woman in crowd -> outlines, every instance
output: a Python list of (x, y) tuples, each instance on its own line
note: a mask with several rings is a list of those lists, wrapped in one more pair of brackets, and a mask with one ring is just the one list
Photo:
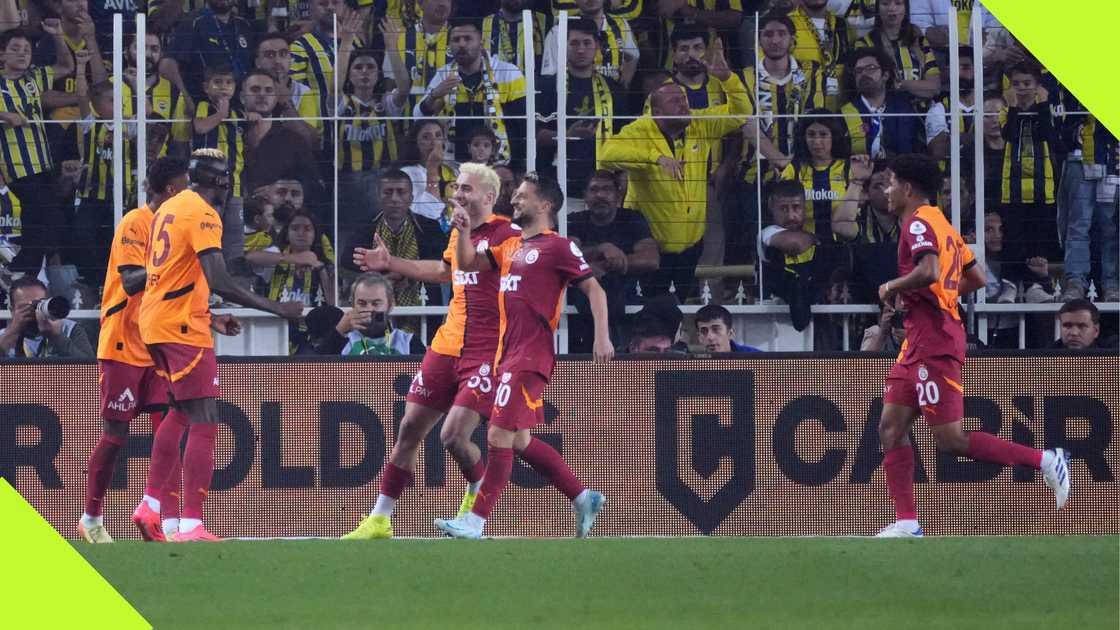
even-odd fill
[(445, 161), (446, 141), (446, 131), (442, 123), (431, 119), (414, 122), (402, 149), (402, 171), (408, 174), (413, 184), (413, 196), (412, 211), (416, 214), (438, 221), (445, 232), (450, 233), (450, 214), (448, 201), (453, 193), (453, 186), (458, 174), (458, 163)]

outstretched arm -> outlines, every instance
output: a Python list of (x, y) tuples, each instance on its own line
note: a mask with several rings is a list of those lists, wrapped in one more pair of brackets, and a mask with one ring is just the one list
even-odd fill
[(271, 313), (287, 319), (298, 319), (302, 314), (302, 304), (295, 302), (276, 302), (255, 294), (241, 287), (229, 274), (221, 251), (216, 248), (199, 253), (199, 261), (211, 290), (224, 299), (238, 304)]

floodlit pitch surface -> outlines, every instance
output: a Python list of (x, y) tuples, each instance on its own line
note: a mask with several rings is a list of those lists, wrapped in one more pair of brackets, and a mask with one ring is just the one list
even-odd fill
[(219, 544), (158, 545), (127, 542), (98, 546), (79, 544), (78, 550), (157, 628), (837, 628), (1009, 629), (1038, 628), (1115, 629), (1120, 626), (1120, 537), (985, 537), (884, 540), (843, 538), (654, 538), (567, 540), (405, 540), (354, 542), (323, 540), (230, 541)]

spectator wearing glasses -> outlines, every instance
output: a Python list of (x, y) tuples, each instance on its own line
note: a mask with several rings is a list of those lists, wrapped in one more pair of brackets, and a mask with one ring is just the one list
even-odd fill
[(851, 99), (841, 107), (851, 139), (853, 154), (869, 154), (872, 159), (890, 158), (896, 155), (917, 152), (924, 148), (921, 138), (923, 131), (923, 124), (915, 109), (911, 96), (897, 89), (894, 63), (887, 54), (876, 48), (862, 48), (853, 52), (849, 59), (845, 80), (845, 93)]

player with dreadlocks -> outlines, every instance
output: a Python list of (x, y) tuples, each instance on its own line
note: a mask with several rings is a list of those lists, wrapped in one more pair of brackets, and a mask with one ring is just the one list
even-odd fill
[(163, 203), (154, 216), (145, 265), (147, 284), (140, 307), (139, 327), (158, 374), (168, 382), (171, 409), (154, 436), (150, 469), (144, 496), (132, 517), (144, 540), (165, 540), (160, 521), (160, 501), (155, 498), (174, 470), (183, 433), (190, 428), (182, 461), (183, 487), (183, 510), (174, 542), (220, 541), (202, 525), (202, 509), (212, 477), (218, 413), (219, 381), (211, 327), (223, 334), (237, 334), (241, 327), (235, 319), (212, 319), (208, 304), (211, 290), (225, 300), (294, 320), (302, 316), (301, 302), (274, 302), (241, 288), (227, 272), (221, 248), (223, 226), (218, 212), (229, 194), (230, 176), (226, 156), (216, 149), (199, 149), (191, 154), (188, 173), (191, 186)]

